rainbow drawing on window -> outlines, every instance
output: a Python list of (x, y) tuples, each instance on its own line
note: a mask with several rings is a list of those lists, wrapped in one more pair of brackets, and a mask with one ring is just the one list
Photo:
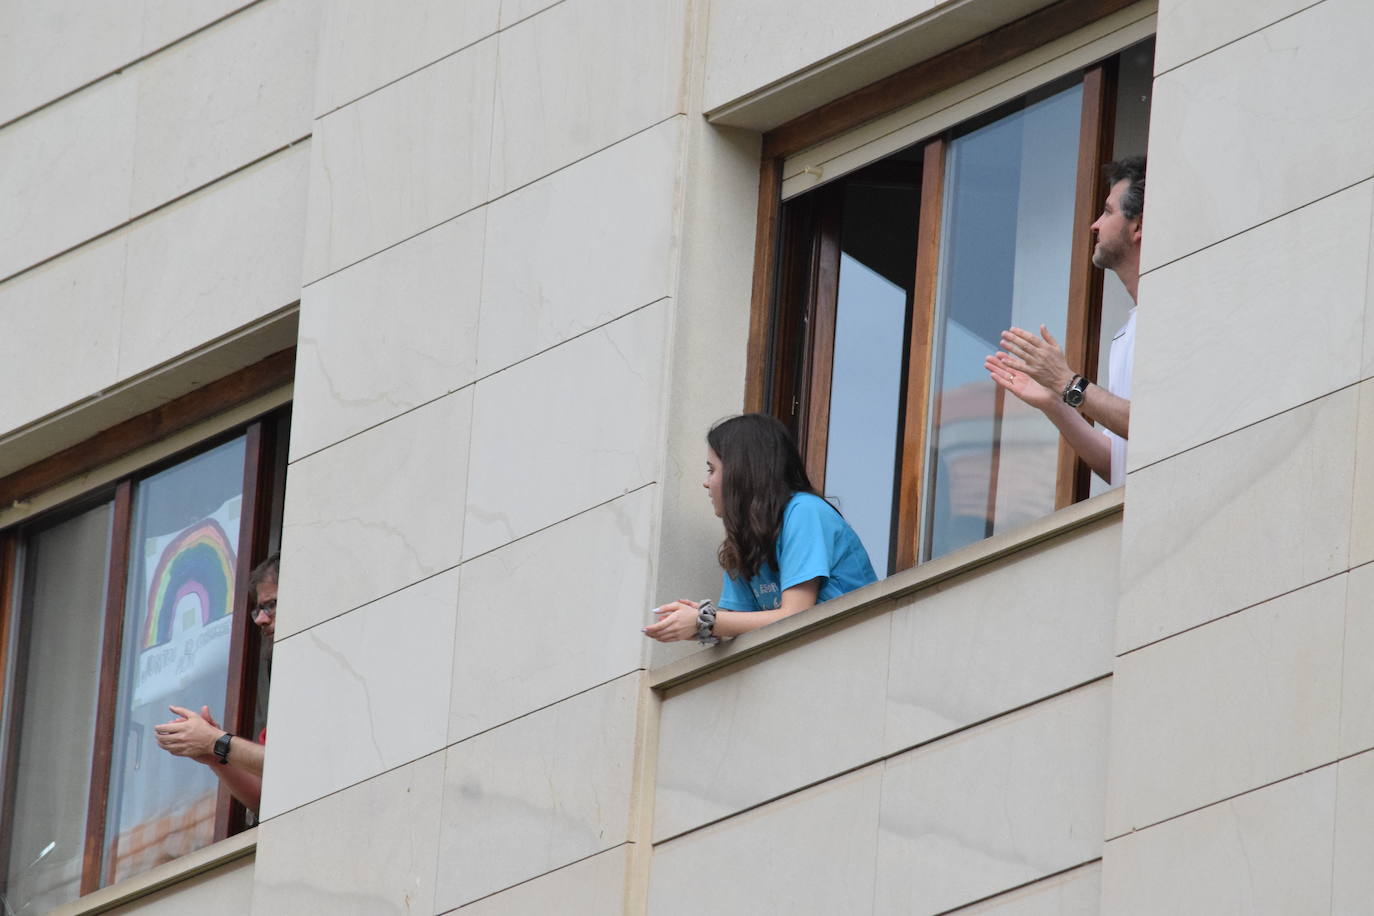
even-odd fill
[[(147, 616), (139, 648), (146, 650), (167, 643), (173, 636), (177, 612), (190, 604), (199, 606), (199, 625), (203, 626), (232, 613), (236, 561), (234, 549), (220, 524), (213, 519), (206, 519), (183, 532), (166, 546), (150, 580)], [(192, 597), (199, 600), (190, 603), (185, 600)]]

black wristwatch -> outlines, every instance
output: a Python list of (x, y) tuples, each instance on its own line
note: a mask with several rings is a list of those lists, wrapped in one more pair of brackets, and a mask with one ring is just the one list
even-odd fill
[(1090, 381), (1079, 375), (1074, 375), (1069, 383), (1062, 392), (1062, 400), (1068, 405), (1074, 408), (1080, 407), (1084, 401), (1084, 393)]
[(220, 764), (225, 765), (228, 763), (228, 756), (233, 735), (226, 732), (215, 741), (213, 748), (213, 752), (219, 760)]

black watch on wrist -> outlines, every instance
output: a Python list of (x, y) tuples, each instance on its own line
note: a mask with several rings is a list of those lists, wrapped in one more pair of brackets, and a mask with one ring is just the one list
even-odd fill
[(1076, 408), (1080, 407), (1084, 401), (1084, 393), (1089, 383), (1088, 379), (1075, 374), (1062, 393), (1062, 400), (1071, 407)]
[(228, 763), (228, 756), (233, 735), (226, 732), (215, 741), (213, 748), (213, 752), (222, 766)]

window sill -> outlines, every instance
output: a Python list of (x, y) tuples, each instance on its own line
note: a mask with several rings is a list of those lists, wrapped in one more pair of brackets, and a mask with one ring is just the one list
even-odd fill
[(216, 843), (82, 897), (77, 900), (51, 911), (50, 916), (82, 916), (105, 912), (255, 853), (257, 828), (255, 827)]
[(1016, 530), (994, 536), (819, 605), (761, 629), (740, 636), (728, 644), (704, 649), (650, 672), (650, 688), (662, 692), (742, 662), (752, 656), (874, 610), (885, 603), (931, 587), (946, 580), (1123, 511), (1123, 488), (1119, 487), (1051, 514)]

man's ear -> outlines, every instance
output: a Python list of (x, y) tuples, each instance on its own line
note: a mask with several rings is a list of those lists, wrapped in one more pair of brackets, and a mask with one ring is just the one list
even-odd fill
[(1134, 243), (1139, 244), (1141, 243), (1143, 236), (1143, 214), (1134, 221), (1135, 225), (1132, 231), (1132, 238)]

